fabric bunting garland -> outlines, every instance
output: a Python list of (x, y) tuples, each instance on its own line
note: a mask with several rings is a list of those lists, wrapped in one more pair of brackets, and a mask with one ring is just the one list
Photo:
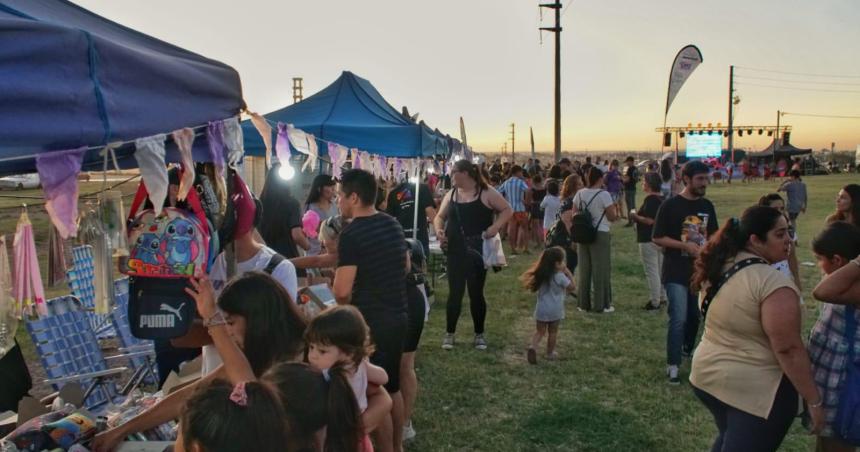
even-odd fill
[(240, 163), (244, 154), (242, 129), (239, 122), (238, 117), (232, 117), (222, 121), (223, 125), (223, 138), (227, 153), (227, 163), (232, 168), (236, 168)]
[(302, 171), (307, 171), (309, 168), (312, 169), (316, 167), (318, 158), (318, 149), (315, 137), (310, 134), (306, 134), (307, 141), (308, 145), (308, 157), (305, 162), (302, 168)]
[(173, 139), (179, 149), (182, 168), (182, 174), (179, 189), (177, 195), (177, 199), (181, 201), (185, 200), (189, 192), (193, 187), (195, 175), (192, 152), (192, 148), (195, 135), (194, 131), (190, 128), (183, 128), (172, 133)]
[(168, 192), (168, 186), (169, 184), (167, 172), (165, 169), (165, 133), (153, 136), (136, 140), (136, 150), (134, 156), (137, 161), (143, 181), (149, 194), (149, 200), (152, 202), (154, 211), (159, 215), (162, 211)]
[(296, 128), (292, 124), (287, 124), (287, 131), (290, 144), (297, 150), (302, 153), (307, 154), (309, 153), (309, 149), (308, 140), (305, 132), (301, 130)]
[(277, 126), (278, 130), (275, 148), (277, 157), (279, 162), (288, 162), (291, 155), (289, 139), (288, 125), (279, 122)]
[(220, 121), (209, 121), (207, 129), (207, 138), (211, 159), (218, 171), (219, 175), (223, 177), (225, 166), (225, 147), (223, 135), (223, 123)]
[(78, 187), (77, 176), (80, 172), (83, 158), (87, 148), (81, 148), (71, 150), (41, 154), (36, 157), (36, 164), (46, 201), (45, 207), (53, 223), (57, 228), (63, 239), (76, 235), (76, 224), (78, 213)]
[(328, 152), (332, 166), (332, 176), (337, 179), (341, 178), (342, 168), (348, 159), (349, 149), (341, 145), (330, 142), (328, 144)]
[[(257, 113), (250, 113), (251, 121), (261, 136), (265, 147), (265, 160), (267, 169), (271, 167), (272, 143), (271, 133), (273, 129), (266, 120), (266, 119)], [(278, 129), (280, 134), (280, 126)]]
[(46, 316), (48, 312), (46, 307), (44, 291), (34, 239), (33, 228), (26, 211), (21, 214), (17, 226), (13, 245), (14, 251), (14, 289), (13, 294), (15, 303), (14, 308), (14, 315), (20, 319), (24, 316), (32, 316), (37, 314), (41, 317)]

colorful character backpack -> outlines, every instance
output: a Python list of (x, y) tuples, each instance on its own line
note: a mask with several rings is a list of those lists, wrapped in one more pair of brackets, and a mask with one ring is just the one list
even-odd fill
[(214, 257), (212, 247), (216, 241), (211, 238), (212, 227), (203, 210), (196, 190), (190, 190), (183, 207), (164, 207), (160, 215), (150, 208), (137, 213), (149, 196), (142, 181), (129, 212), (128, 227), (130, 255), (122, 271), (130, 277), (129, 320), (132, 332), (136, 337), (150, 339), (174, 338), (185, 335), (196, 314), (195, 301), (183, 291), (188, 285), (188, 279), (206, 275), (210, 264), (210, 256)]

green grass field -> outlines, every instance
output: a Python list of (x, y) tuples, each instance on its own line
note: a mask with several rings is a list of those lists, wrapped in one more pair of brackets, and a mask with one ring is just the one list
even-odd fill
[[(435, 304), (418, 353), (417, 365), (421, 388), (414, 423), (419, 437), (407, 448), (412, 451), (475, 450), (489, 451), (536, 450), (590, 451), (708, 451), (716, 432), (710, 414), (694, 396), (687, 381), (679, 387), (668, 386), (665, 377), (665, 346), (667, 313), (647, 313), (639, 308), (647, 299), (647, 289), (633, 231), (618, 224), (612, 228), (614, 314), (586, 314), (568, 303), (567, 318), (562, 324), (559, 341), (560, 362), (541, 361), (534, 367), (525, 361), (525, 351), (533, 326), (534, 296), (520, 287), (517, 278), (537, 256), (515, 257), (506, 269), (489, 277), (486, 292), (489, 305), (487, 336), (491, 347), (483, 353), (470, 347), (472, 327), (466, 300), (458, 329), (458, 346), (448, 353), (440, 348), (445, 322), (446, 281), (439, 281)], [(842, 185), (859, 180), (856, 176), (824, 176), (806, 178), (811, 199), (808, 213), (799, 218), (799, 261), (814, 261), (809, 242), (833, 209), (835, 196)], [(760, 196), (777, 189), (778, 181), (710, 186), (707, 195), (714, 202), (721, 222), (755, 203)], [(809, 293), (819, 279), (819, 269), (801, 265), (805, 304), (804, 338), (817, 316), (817, 304)], [(785, 451), (811, 451), (814, 442), (797, 421), (782, 446)], [(685, 379), (690, 369), (688, 360), (682, 370)]]
[[(618, 225), (613, 228), (613, 285), (615, 314), (581, 314), (570, 303), (559, 341), (560, 362), (547, 362), (539, 355), (539, 366), (530, 366), (525, 359), (525, 348), (533, 329), (532, 313), (535, 297), (520, 287), (517, 278), (537, 255), (513, 258), (508, 268), (489, 277), (486, 292), (489, 304), (487, 325), (488, 351), (480, 352), (471, 349), (471, 320), (466, 299), (459, 327), (458, 346), (448, 353), (440, 348), (444, 328), (447, 282), (439, 280), (435, 303), (418, 354), (418, 372), (421, 388), (413, 423), (419, 436), (406, 448), (410, 451), (699, 451), (708, 450), (716, 432), (709, 414), (693, 395), (688, 382), (676, 387), (667, 386), (665, 375), (665, 338), (667, 317), (664, 310), (658, 314), (645, 312), (639, 308), (647, 299), (647, 291), (633, 231)], [(857, 176), (827, 176), (806, 178), (811, 199), (809, 212), (799, 218), (800, 262), (814, 260), (808, 243), (833, 209), (835, 196), (841, 186), (858, 180)], [(757, 201), (761, 195), (775, 190), (779, 182), (760, 182), (750, 185), (713, 185), (707, 193), (716, 206), (721, 222)], [(817, 315), (817, 306), (808, 293), (820, 277), (817, 268), (801, 266), (806, 301), (804, 337)], [(810, 451), (813, 443), (797, 422), (782, 447), (787, 451)], [(39, 250), (46, 244), (46, 215), (30, 211), (36, 225)], [(41, 374), (26, 333), (21, 329), (18, 336), (35, 375)], [(2, 210), (0, 226), (7, 234), (13, 232), (17, 211)], [(49, 291), (53, 295), (68, 292), (63, 286)], [(17, 205), (11, 201), (1, 200), (0, 207)], [(690, 368), (687, 361), (682, 371), (685, 378)]]

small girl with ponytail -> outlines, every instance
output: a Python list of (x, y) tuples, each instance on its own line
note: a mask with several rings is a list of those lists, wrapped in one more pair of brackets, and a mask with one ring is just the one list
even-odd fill
[(222, 380), (215, 381), (198, 389), (187, 402), (180, 419), (180, 432), (174, 447), (174, 451), (203, 452), (238, 452), (250, 450), (266, 452), (276, 452), (283, 451), (283, 445), (287, 443), (287, 436), (283, 425), (284, 413), (279, 399), (274, 391), (266, 385), (258, 382), (239, 383), (234, 385)]
[(520, 277), (526, 289), (537, 293), (537, 302), (534, 315), (536, 322), (536, 329), (527, 352), (527, 359), (530, 364), (537, 364), (536, 348), (540, 345), (544, 335), (548, 333), (547, 348), (547, 360), (557, 360), (556, 344), (560, 321), (565, 317), (564, 301), (567, 294), (573, 292), (576, 288), (572, 274), (566, 265), (566, 254), (564, 249), (560, 247), (550, 247), (543, 252), (537, 262)]

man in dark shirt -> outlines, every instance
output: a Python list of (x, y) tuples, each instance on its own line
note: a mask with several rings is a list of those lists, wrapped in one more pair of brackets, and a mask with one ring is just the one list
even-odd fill
[(704, 197), (709, 180), (709, 167), (700, 161), (690, 161), (682, 168), (682, 177), (685, 187), (680, 194), (664, 202), (658, 211), (653, 232), (653, 242), (665, 249), (662, 278), (668, 298), (670, 319), (667, 338), (667, 371), (670, 384), (680, 384), (678, 369), (681, 363), (682, 354), (692, 354), (699, 326), (699, 312), (696, 294), (690, 290), (690, 281), (693, 271), (694, 261), (703, 247), (709, 235), (713, 234), (718, 228), (716, 213), (712, 203)]
[(400, 391), (399, 372), (407, 325), (407, 306), (406, 279), (408, 259), (406, 242), (402, 227), (394, 218), (375, 209), (377, 186), (374, 176), (365, 170), (353, 169), (342, 173), (338, 201), (338, 206), (343, 217), (352, 220), (341, 233), (338, 245), (338, 261), (333, 290), (336, 299), (339, 304), (352, 304), (360, 310), (370, 328), (371, 337), (376, 349), (369, 361), (385, 369), (389, 378), (386, 388), (391, 395), (393, 402), (391, 423), (385, 422), (378, 430), (378, 440), (386, 444), (379, 449), (390, 450), (387, 446), (401, 444), (403, 421), (403, 399)]
[(643, 265), (649, 289), (649, 300), (643, 308), (648, 311), (659, 311), (662, 305), (666, 303), (666, 293), (663, 287), (661, 279), (663, 260), (663, 250), (652, 241), (652, 233), (657, 213), (663, 201), (661, 194), (661, 188), (662, 180), (658, 174), (652, 172), (645, 175), (642, 186), (646, 196), (638, 211), (630, 211), (630, 217), (636, 224), (636, 232), (640, 255)]
[[(413, 238), (413, 233), (415, 218), (415, 184), (404, 180), (389, 193), (387, 203), (386, 212), (398, 220), (407, 238)], [(418, 200), (419, 208), (417, 240), (423, 245), (425, 256), (429, 256), (429, 244), (428, 221), (432, 221), (436, 213), (435, 205), (430, 188), (425, 184), (419, 184)]]
[[(637, 185), (639, 181), (639, 172), (635, 165), (635, 161), (633, 156), (628, 156), (625, 160), (626, 166), (623, 172), (622, 179), (627, 212), (636, 208), (636, 195)], [(630, 217), (626, 227), (632, 226), (634, 222)]]

